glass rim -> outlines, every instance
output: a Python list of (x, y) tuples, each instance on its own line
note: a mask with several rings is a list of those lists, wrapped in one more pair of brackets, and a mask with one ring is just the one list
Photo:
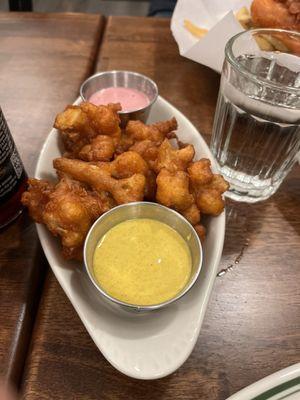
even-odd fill
[[(276, 83), (271, 81), (264, 78), (259, 78), (256, 74), (252, 72), (246, 67), (239, 62), (233, 53), (232, 47), (234, 43), (240, 36), (248, 34), (259, 33), (263, 33), (267, 34), (272, 32), (279, 33), (285, 33), (289, 35), (298, 37), (300, 42), (300, 33), (298, 32), (289, 30), (272, 28), (257, 28), (240, 32), (229, 39), (225, 47), (225, 60), (230, 63), (233, 68), (238, 72), (256, 83), (264, 85), (274, 89), (281, 90), (289, 92), (293, 94), (300, 92), (300, 87), (294, 87), (285, 85), (280, 83)], [(298, 56), (298, 57), (300, 61), (300, 56)]]

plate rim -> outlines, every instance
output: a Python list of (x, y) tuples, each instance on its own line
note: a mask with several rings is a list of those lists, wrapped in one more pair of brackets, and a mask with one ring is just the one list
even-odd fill
[[(290, 382), (298, 378), (299, 380), (298, 384), (300, 384), (300, 363), (297, 363), (271, 374), (257, 381), (242, 389), (238, 392), (230, 396), (227, 400), (255, 400), (256, 397), (263, 395), (270, 390), (280, 386), (285, 383)], [(272, 397), (268, 399), (272, 400)], [(297, 386), (294, 385), (290, 387)]]

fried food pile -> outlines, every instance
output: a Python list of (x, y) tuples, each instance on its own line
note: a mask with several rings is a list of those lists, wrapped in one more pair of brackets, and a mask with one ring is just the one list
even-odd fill
[(277, 28), (297, 31), (300, 32), (300, 0), (253, 0), (251, 7), (251, 14), (254, 26), (257, 26), (267, 28)]
[[(251, 7), (251, 19), (250, 28), (254, 27), (265, 28), (273, 28), (282, 29), (300, 32), (300, 0), (253, 0)], [(300, 55), (300, 42), (298, 38), (283, 32), (279, 33), (256, 35), (256, 40), (261, 50), (268, 51), (277, 51), (295, 54), (296, 55)]]
[[(245, 6), (238, 10), (235, 14), (237, 20), (245, 30), (256, 28), (273, 28), (289, 30), (300, 32), (300, 0), (253, 0), (251, 6), (250, 10)], [(275, 51), (290, 52), (300, 55), (300, 47), (299, 40), (293, 38), (286, 34), (282, 33), (280, 34), (264, 34), (256, 35), (255, 38), (261, 50), (268, 51)], [(203, 37), (207, 34), (208, 30), (194, 24), (188, 20), (184, 20), (184, 27), (194, 36), (199, 39)]]
[(154, 201), (180, 212), (195, 228), (201, 240), (205, 239), (205, 228), (200, 222), (202, 213), (217, 217), (224, 209), (223, 193), (230, 187), (222, 176), (212, 173), (209, 159), (193, 161), (195, 153), (193, 145), (180, 143), (175, 133), (177, 126), (176, 118), (146, 126), (142, 121), (129, 121), (125, 129), (121, 132), (118, 112), (120, 108), (119, 104), (110, 104), (106, 106), (96, 106), (90, 103), (83, 103), (78, 106), (69, 106), (61, 113), (57, 115), (54, 125), (58, 130), (64, 147), (63, 157), (54, 160), (53, 165), (57, 172), (58, 180), (56, 184), (45, 180), (29, 179), (27, 191), (23, 194), (22, 201), (28, 209), (31, 216), (36, 222), (45, 224), (54, 235), (61, 238), (63, 256), (68, 259), (82, 259), (82, 249), (85, 238), (93, 222), (102, 214), (117, 205), (143, 200)]

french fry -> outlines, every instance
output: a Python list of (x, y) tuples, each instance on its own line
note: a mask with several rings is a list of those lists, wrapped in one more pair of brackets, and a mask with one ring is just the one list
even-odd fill
[(278, 39), (272, 35), (264, 35), (265, 39), (269, 41), (275, 49), (281, 52), (289, 52), (289, 48), (279, 39)]
[(250, 13), (247, 7), (245, 6), (240, 9), (240, 10), (236, 12), (235, 16), (238, 21), (242, 26), (246, 31), (252, 27), (252, 21)]
[(267, 41), (266, 35), (257, 35), (257, 33), (254, 37), (259, 47), (262, 51), (274, 51), (274, 48), (272, 44), (268, 39)]
[(190, 20), (185, 19), (184, 21), (184, 25), (185, 29), (186, 29), (194, 36), (198, 38), (202, 38), (203, 37), (207, 34), (208, 30), (203, 28), (199, 27), (191, 22)]
[[(250, 13), (247, 7), (242, 7), (236, 14), (235, 16), (244, 29), (250, 29), (252, 26), (252, 22)], [(194, 36), (198, 38), (202, 38), (203, 37), (207, 34), (208, 30), (204, 28), (202, 28), (196, 25), (186, 18), (184, 21), (184, 27)]]
[(289, 49), (283, 42), (272, 35), (260, 34), (262, 35), (255, 35), (255, 39), (260, 49), (264, 51), (274, 51), (287, 52), (291, 51)]

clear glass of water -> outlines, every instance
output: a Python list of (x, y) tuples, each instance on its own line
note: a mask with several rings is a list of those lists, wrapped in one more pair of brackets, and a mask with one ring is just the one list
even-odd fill
[(226, 46), (218, 100), (214, 122), (211, 149), (219, 165), (220, 171), (230, 184), (230, 189), (226, 195), (234, 200), (252, 203), (269, 198), (278, 188), (296, 161), (300, 148), (300, 34), (288, 31), (271, 29), (256, 29), (241, 33), (230, 39)]

